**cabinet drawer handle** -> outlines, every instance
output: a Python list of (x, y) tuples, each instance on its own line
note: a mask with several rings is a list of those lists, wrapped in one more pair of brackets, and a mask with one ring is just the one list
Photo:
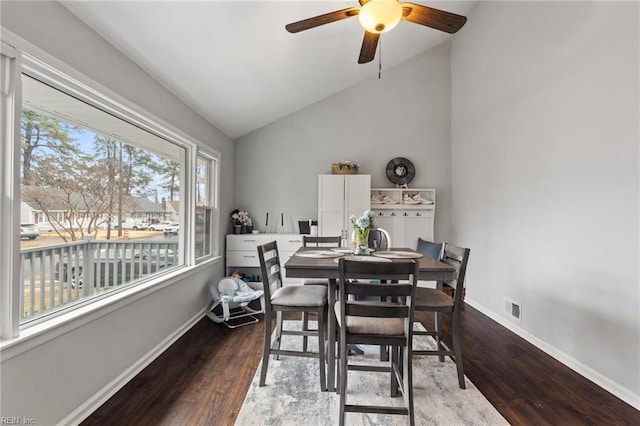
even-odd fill
[(245, 240), (247, 239), (243, 240), (243, 242), (255, 242), (256, 240), (255, 239), (249, 240)]
[(421, 214), (422, 213), (418, 212), (417, 211), (416, 216), (421, 216)]
[(290, 240), (287, 242), (294, 243), (301, 243), (301, 240)]
[(243, 255), (244, 258), (254, 258), (257, 256), (251, 255)]

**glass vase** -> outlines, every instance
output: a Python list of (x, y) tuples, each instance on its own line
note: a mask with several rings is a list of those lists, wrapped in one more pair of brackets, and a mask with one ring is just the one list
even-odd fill
[(364, 229), (364, 230), (355, 228), (353, 233), (354, 247), (354, 254), (359, 255), (365, 254), (369, 254), (368, 240), (369, 236), (370, 229)]

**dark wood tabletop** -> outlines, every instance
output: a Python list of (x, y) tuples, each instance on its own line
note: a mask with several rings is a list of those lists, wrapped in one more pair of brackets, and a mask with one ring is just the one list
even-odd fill
[[(337, 279), (339, 274), (337, 259), (340, 257), (332, 258), (313, 258), (294, 255), (283, 265), (286, 270), (287, 277), (298, 278), (318, 278)], [(424, 256), (416, 260), (420, 262), (419, 273), (419, 279), (426, 281), (445, 281), (453, 278), (454, 268), (444, 263), (431, 258)], [(332, 249), (301, 247), (295, 254), (306, 251), (329, 250)], [(392, 248), (386, 251), (397, 251), (416, 252), (407, 248)], [(344, 256), (352, 256), (349, 254), (344, 254)]]

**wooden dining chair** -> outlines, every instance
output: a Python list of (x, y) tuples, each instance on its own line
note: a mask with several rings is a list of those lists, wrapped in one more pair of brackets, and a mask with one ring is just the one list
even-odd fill
[[(313, 247), (330, 249), (340, 247), (341, 243), (341, 236), (319, 236), (303, 235), (303, 247)], [(302, 285), (321, 285), (328, 286), (328, 279), (306, 278), (302, 280)], [(304, 311), (302, 320), (303, 322), (303, 330), (308, 330), (309, 313)], [(303, 351), (307, 351), (307, 338), (306, 335), (303, 339)]]
[[(435, 330), (415, 331), (414, 335), (419, 336), (430, 335), (436, 340), (436, 350), (414, 350), (413, 354), (417, 356), (425, 355), (438, 356), (440, 361), (444, 362), (445, 355), (451, 357), (456, 365), (460, 389), (465, 387), (462, 352), (461, 347), (460, 315), (464, 292), (464, 282), (470, 249), (455, 246), (445, 242), (443, 256), (441, 261), (454, 267), (456, 271), (452, 280), (445, 282), (438, 282), (436, 288), (417, 287), (415, 307), (416, 311), (433, 312), (435, 316)], [(442, 341), (442, 313), (451, 313), (452, 321), (452, 349)], [(453, 289), (453, 297), (447, 292), (443, 291), (447, 285)]]
[[(265, 302), (265, 317), (264, 342), (262, 364), (259, 386), (265, 385), (270, 355), (277, 355), (311, 357), (319, 359), (320, 385), (322, 391), (326, 391), (325, 340), (326, 319), (328, 310), (327, 299), (327, 286), (317, 285), (309, 285), (305, 286), (297, 285), (283, 286), (280, 260), (276, 240), (258, 247), (258, 253), (262, 277)], [(290, 312), (315, 313), (318, 318), (318, 326), (316, 330), (290, 330), (283, 327), (283, 312)], [(318, 336), (318, 353), (308, 352), (305, 347), (302, 351), (286, 350), (281, 350), (281, 343), (283, 335), (312, 336)], [(276, 319), (276, 325), (272, 343), (272, 319)]]
[[(381, 413), (407, 416), (407, 424), (414, 425), (412, 366), (412, 343), (415, 294), (419, 267), (418, 262), (412, 261), (391, 262), (350, 260), (342, 257), (339, 261), (339, 275), (340, 279), (339, 300), (336, 305), (336, 314), (339, 330), (339, 365), (338, 372), (340, 400), (339, 425), (344, 426), (346, 413), (350, 412), (363, 413)], [(404, 406), (380, 406), (349, 403), (348, 377), (350, 371), (369, 371), (390, 373), (391, 379), (390, 397), (396, 397), (400, 391), (404, 400)], [(350, 364), (348, 360), (348, 348), (349, 344), (374, 345), (385, 345), (390, 347), (390, 358), (387, 365), (381, 364), (374, 365)], [(373, 296), (383, 301), (357, 300), (360, 296)]]
[(324, 247), (329, 248), (335, 248), (340, 247), (341, 241), (341, 236), (317, 236), (303, 235), (303, 247), (316, 247), (320, 248)]
[(370, 231), (368, 240), (369, 248), (377, 250), (386, 250), (390, 248), (391, 244), (391, 239), (390, 235), (388, 231), (382, 228), (378, 228)]

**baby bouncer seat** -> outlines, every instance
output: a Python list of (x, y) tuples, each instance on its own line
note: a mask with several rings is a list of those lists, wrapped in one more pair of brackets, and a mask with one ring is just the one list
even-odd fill
[[(224, 323), (228, 328), (233, 328), (258, 322), (257, 315), (265, 312), (264, 292), (262, 288), (262, 283), (258, 282), (252, 282), (248, 283), (236, 277), (224, 277), (209, 285), (210, 295), (212, 300), (208, 309), (207, 316), (213, 321), (217, 323)], [(260, 309), (255, 309), (249, 306), (250, 303), (259, 299), (260, 301)]]

